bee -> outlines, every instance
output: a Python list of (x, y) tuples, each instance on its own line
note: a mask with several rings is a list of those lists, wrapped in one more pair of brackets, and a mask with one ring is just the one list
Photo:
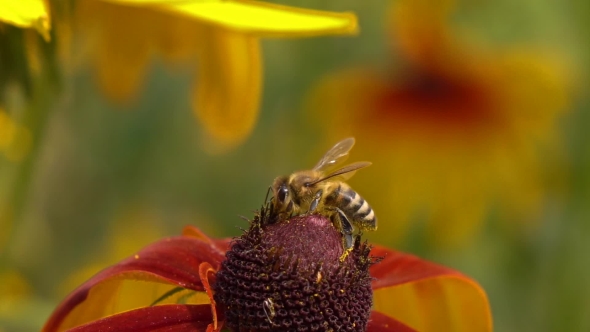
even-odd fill
[(271, 210), (275, 221), (288, 218), (293, 215), (312, 214), (316, 213), (330, 218), (333, 224), (343, 235), (343, 242), (346, 254), (352, 249), (354, 241), (353, 234), (356, 226), (358, 231), (368, 230), (372, 231), (377, 229), (377, 221), (374, 211), (366, 201), (348, 185), (344, 181), (353, 176), (357, 170), (370, 166), (371, 162), (356, 162), (329, 172), (345, 161), (356, 140), (351, 137), (340, 141), (329, 150), (311, 170), (298, 171), (288, 176), (282, 176), (275, 179), (272, 186)]
[(272, 326), (273, 324), (274, 326), (273, 319), (276, 315), (276, 313), (274, 303), (271, 298), (268, 298), (263, 301), (263, 309), (268, 321)]

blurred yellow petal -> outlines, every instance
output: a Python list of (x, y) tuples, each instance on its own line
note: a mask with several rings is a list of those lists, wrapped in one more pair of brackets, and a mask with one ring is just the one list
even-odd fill
[(219, 0), (175, 1), (143, 1), (134, 0), (130, 1), (113, 1), (120, 3), (136, 5), (147, 5), (189, 16), (207, 23), (218, 25), (226, 28), (263, 37), (274, 36), (278, 37), (295, 36), (308, 36), (332, 34), (349, 34), (356, 33), (358, 29), (356, 18), (353, 13), (337, 13), (299, 8), (261, 2), (253, 1), (223, 1)]
[[(546, 135), (547, 127), (551, 127), (557, 116), (569, 110), (570, 99), (568, 95), (569, 82), (574, 81), (564, 63), (564, 59), (552, 58), (547, 51), (526, 49), (515, 49), (501, 57), (502, 69), (502, 81), (505, 86), (504, 92), (505, 102), (504, 106), (509, 112), (513, 112), (520, 125), (530, 126), (537, 139)], [(543, 109), (547, 112), (538, 112), (537, 109)]]
[(48, 41), (50, 37), (49, 35), (50, 25), (50, 19), (47, 8), (43, 0), (0, 0), (0, 20), (19, 27), (26, 28), (33, 27)]
[(436, 57), (446, 56), (445, 51), (442, 46), (450, 42), (450, 37), (448, 31), (448, 25), (446, 21), (448, 16), (455, 4), (454, 0), (433, 1), (425, 0), (400, 0), (390, 9), (390, 31), (395, 37), (397, 42), (399, 42), (401, 50), (411, 58), (425, 62), (435, 60), (432, 55), (436, 54)]
[[(241, 142), (251, 131), (258, 117), (262, 80), (261, 56), (258, 38), (227, 30), (211, 28), (205, 35), (204, 46), (199, 55), (199, 77), (192, 93), (193, 107), (198, 118), (204, 125), (207, 136), (215, 138), (218, 144), (214, 146), (207, 146), (209, 151), (219, 151)], [(207, 144), (211, 144), (210, 140), (206, 140)]]
[(374, 290), (374, 302), (375, 310), (388, 315), (421, 332), (440, 332), (444, 331), (463, 332), (492, 331), (492, 326), (486, 294), (479, 285), (466, 277), (454, 276), (446, 276), (421, 280), (405, 284)]
[(182, 2), (170, 8), (181, 13), (229, 28), (263, 37), (272, 36), (280, 37), (289, 36), (305, 36), (350, 33), (355, 33), (357, 29), (356, 17), (350, 13), (334, 13), (284, 6), (252, 1), (243, 1), (239, 2), (229, 1), (217, 1), (198, 3)]
[(204, 146), (210, 152), (222, 152), (242, 142), (251, 132), (258, 118), (262, 80), (261, 52), (259, 42), (259, 37), (298, 37), (334, 34), (354, 34), (358, 30), (356, 16), (352, 13), (338, 13), (299, 8), (253, 1), (190, 0), (184, 1), (142, 0), (88, 1), (80, 2), (76, 9), (77, 30), (83, 37), (81, 43), (87, 46), (88, 53), (95, 66), (96, 76), (101, 87), (110, 98), (118, 102), (129, 102), (136, 96), (144, 79), (152, 55), (163, 57), (169, 66), (172, 62), (180, 62), (184, 65), (198, 61), (198, 80), (192, 90), (192, 106), (197, 117), (204, 125)]
[(29, 284), (23, 276), (18, 271), (12, 270), (4, 270), (0, 275), (0, 298), (4, 299), (0, 305), (0, 311), (10, 309), (10, 303), (31, 294), (31, 288)]
[[(137, 93), (146, 74), (145, 69), (150, 59), (151, 54), (150, 41), (151, 24), (155, 14), (149, 11), (139, 11), (134, 8), (126, 6), (115, 6), (96, 1), (85, 1), (78, 6), (77, 11), (80, 18), (79, 27), (87, 29), (90, 35), (88, 39), (92, 40), (97, 39), (92, 55), (95, 62), (95, 72), (99, 83), (107, 95), (114, 100), (121, 103), (130, 102)], [(92, 29), (99, 27), (96, 31)]]

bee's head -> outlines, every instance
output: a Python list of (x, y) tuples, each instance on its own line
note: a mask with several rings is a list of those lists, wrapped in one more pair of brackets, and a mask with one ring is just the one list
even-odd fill
[(285, 176), (283, 177), (279, 177), (275, 179), (272, 188), (273, 193), (272, 204), (273, 209), (274, 213), (291, 213), (293, 205), (292, 196), (290, 192), (288, 182), (289, 178)]

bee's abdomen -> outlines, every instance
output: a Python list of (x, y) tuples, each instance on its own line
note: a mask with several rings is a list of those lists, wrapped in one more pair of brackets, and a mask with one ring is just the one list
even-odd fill
[(376, 219), (373, 209), (370, 206), (362, 197), (346, 184), (340, 183), (326, 198), (326, 204), (338, 207), (356, 224), (360, 224), (363, 229), (370, 230), (375, 230), (377, 226)]

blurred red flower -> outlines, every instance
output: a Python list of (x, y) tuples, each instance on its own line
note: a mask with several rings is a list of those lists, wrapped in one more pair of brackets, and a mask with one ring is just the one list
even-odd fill
[(559, 167), (564, 155), (560, 145), (558, 117), (567, 111), (569, 102), (568, 77), (564, 62), (544, 51), (521, 44), (495, 49), (481, 47), (483, 40), (474, 38), (473, 31), (451, 24), (456, 8), (454, 1), (401, 0), (392, 3), (388, 13), (387, 32), (392, 50), (387, 61), (391, 66), (383, 69), (371, 63), (330, 74), (313, 90), (310, 109), (317, 123), (330, 123), (321, 127), (328, 142), (347, 135), (357, 137), (357, 157), (374, 161), (368, 180), (355, 188), (366, 195), (375, 197), (371, 202), (382, 217), (395, 221), (382, 225), (381, 241), (395, 241), (404, 237), (416, 215), (423, 216), (426, 221), (430, 242), (442, 246), (462, 245), (476, 234), (491, 209), (503, 214), (500, 219), (514, 221), (533, 221), (542, 209), (548, 183), (559, 183), (563, 178)]

